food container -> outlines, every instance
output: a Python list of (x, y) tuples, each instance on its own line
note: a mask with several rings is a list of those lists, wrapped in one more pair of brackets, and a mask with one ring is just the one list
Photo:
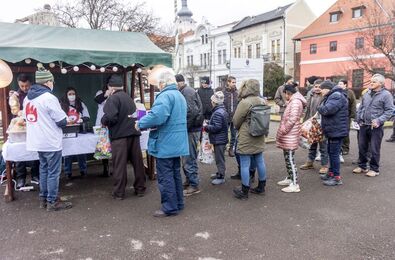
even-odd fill
[(75, 124), (71, 125), (67, 125), (66, 127), (62, 128), (63, 132), (63, 138), (74, 138), (78, 136), (78, 132), (80, 131), (80, 125), (78, 124)]

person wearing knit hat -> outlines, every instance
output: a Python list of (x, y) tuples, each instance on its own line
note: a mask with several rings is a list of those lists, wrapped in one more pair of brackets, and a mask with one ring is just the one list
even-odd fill
[(62, 128), (67, 125), (67, 115), (62, 109), (58, 100), (52, 93), (54, 85), (54, 77), (50, 72), (40, 67), (35, 75), (37, 83), (30, 88), (24, 102), (24, 112), (26, 120), (26, 150), (38, 152), (40, 163), (40, 175), (39, 179), (40, 191), (39, 195), (40, 201), (40, 208), (45, 208), (49, 211), (56, 211), (72, 208), (72, 203), (58, 200), (59, 182), (59, 177), (61, 172), (62, 152), (62, 143), (63, 135)]
[(214, 150), (215, 158), (217, 169), (217, 173), (211, 175), (213, 185), (219, 185), (225, 183), (225, 156), (224, 156), (227, 143), (228, 143), (228, 126), (229, 116), (225, 109), (223, 104), (224, 100), (224, 96), (222, 91), (218, 91), (212, 95), (210, 99), (213, 107), (212, 114), (208, 124), (204, 125), (203, 130), (209, 133), (210, 143), (214, 145)]
[(175, 75), (176, 81), (177, 83), (181, 82), (185, 82), (184, 76), (180, 74), (176, 74), (178, 75)]

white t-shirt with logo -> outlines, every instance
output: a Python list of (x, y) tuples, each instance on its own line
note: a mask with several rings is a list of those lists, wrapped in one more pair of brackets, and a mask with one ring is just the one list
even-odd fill
[(66, 113), (62, 110), (58, 99), (52, 94), (47, 92), (31, 100), (27, 96), (24, 100), (24, 113), (26, 121), (27, 130), (26, 145), (26, 149), (29, 151), (52, 152), (62, 150), (62, 143), (63, 133), (61, 128), (56, 125), (56, 122), (61, 121), (67, 117)]

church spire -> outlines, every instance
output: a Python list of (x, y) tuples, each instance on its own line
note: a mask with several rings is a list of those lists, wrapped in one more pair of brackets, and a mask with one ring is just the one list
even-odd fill
[(182, 0), (182, 7), (178, 13), (176, 14), (180, 17), (190, 17), (188, 18), (192, 17), (193, 13), (188, 9), (187, 4), (187, 0)]

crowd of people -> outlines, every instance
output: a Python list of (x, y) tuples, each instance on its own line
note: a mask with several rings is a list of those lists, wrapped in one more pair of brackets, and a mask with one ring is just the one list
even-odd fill
[[(212, 185), (221, 185), (225, 183), (227, 174), (225, 153), (227, 149), (230, 158), (235, 157), (239, 170), (229, 178), (241, 180), (241, 185), (234, 188), (233, 193), (237, 199), (246, 200), (250, 193), (261, 195), (265, 193), (267, 173), (264, 157), (265, 134), (256, 134), (251, 131), (252, 107), (268, 105), (267, 100), (261, 96), (259, 81), (252, 79), (243, 82), (240, 87), (236, 89), (236, 78), (229, 75), (225, 87), (213, 90), (207, 77), (201, 78), (201, 86), (197, 91), (186, 84), (183, 74), (176, 75), (172, 69), (162, 66), (156, 66), (149, 71), (148, 83), (158, 87), (160, 91), (147, 115), (137, 121), (135, 103), (124, 90), (123, 78), (113, 74), (95, 97), (99, 109), (96, 124), (108, 128), (111, 143), (114, 186), (112, 194), (114, 199), (124, 199), (127, 182), (127, 162), (131, 161), (134, 171), (134, 191), (137, 196), (143, 197), (146, 189), (144, 167), (140, 144), (141, 129), (149, 129), (148, 153), (156, 159), (156, 170), (161, 199), (161, 208), (154, 213), (155, 217), (177, 216), (184, 208), (184, 198), (201, 192), (198, 161), (198, 149), (203, 131), (208, 133), (213, 150), (217, 171), (210, 176)], [(344, 79), (335, 84), (328, 80), (316, 79), (306, 98), (300, 93), (297, 84), (289, 77), (277, 90), (275, 101), (280, 108), (281, 120), (276, 136), (276, 144), (283, 152), (287, 177), (277, 183), (287, 193), (300, 192), (295, 154), (299, 146), (302, 122), (314, 117), (318, 119), (322, 128), (324, 139), (310, 145), (306, 162), (300, 166), (300, 170), (314, 169), (314, 162), (319, 155), (321, 165), (319, 172), (324, 185), (331, 186), (341, 185), (341, 156), (348, 154), (350, 123), (355, 121), (359, 127), (358, 138), (359, 155), (357, 168), (352, 171), (356, 174), (363, 173), (370, 177), (379, 176), (380, 152), (384, 123), (394, 116), (393, 96), (384, 87), (385, 77), (376, 73), (372, 78), (368, 90), (363, 94), (361, 103), (356, 110), (356, 97)], [(17, 162), (17, 185), (25, 185), (26, 167), (31, 167), (32, 179), (40, 185), (40, 207), (49, 211), (67, 209), (72, 206), (70, 202), (63, 202), (58, 198), (59, 180), (62, 162), (62, 128), (71, 122), (81, 123), (89, 120), (89, 113), (74, 87), (68, 88), (62, 98), (58, 99), (52, 93), (54, 86), (54, 76), (47, 70), (39, 69), (36, 73), (34, 86), (26, 75), (20, 75), (18, 79), (19, 89), (17, 93), (20, 99), (26, 121), (27, 132), (26, 147), (28, 151), (38, 151), (40, 162)], [(86, 155), (77, 155), (81, 176), (87, 175)], [(71, 179), (71, 157), (64, 157), (64, 173)], [(109, 176), (109, 160), (103, 160), (103, 176)], [(253, 187), (256, 171), (258, 175), (258, 183)], [(185, 176), (181, 177), (181, 167)]]

